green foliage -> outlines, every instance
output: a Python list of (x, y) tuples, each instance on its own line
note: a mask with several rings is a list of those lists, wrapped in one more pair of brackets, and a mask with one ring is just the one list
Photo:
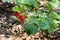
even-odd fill
[(14, 0), (3, 0), (9, 2), (14, 2)]
[(16, 6), (15, 7), (14, 6), (12, 10), (16, 11), (20, 11), (20, 7)]
[(35, 24), (30, 24), (26, 26), (25, 30), (28, 34), (28, 35), (37, 33), (39, 31), (37, 25)]
[(52, 0), (52, 2), (57, 3), (55, 2), (59, 2), (59, 0)]
[(37, 8), (39, 6), (38, 1), (39, 0), (17, 0), (18, 2), (16, 3), (25, 4), (31, 5)]
[(60, 14), (59, 16), (56, 12), (52, 12), (52, 16), (56, 19), (60, 19)]
[[(38, 0), (17, 0), (15, 2), (17, 4), (17, 6), (20, 6), (20, 8), (17, 10), (17, 11), (19, 11), (19, 9), (20, 9), (20, 12), (22, 10), (24, 11), (24, 9), (23, 8), (27, 8), (31, 10), (33, 10), (34, 8), (38, 8), (40, 4), (39, 3)], [(5, 0), (9, 2), (13, 2), (13, 0)], [(13, 8), (13, 11), (15, 11), (14, 9), (16, 9), (16, 7)], [(21, 6), (23, 6), (21, 7)]]
[(23, 7), (19, 6), (16, 6), (11, 9), (14, 11), (22, 12), (25, 11)]
[[(25, 13), (26, 11), (27, 13), (27, 9), (28, 11), (29, 9), (28, 14), (30, 14), (30, 18), (29, 16), (28, 20), (25, 21), (29, 23), (28, 24), (25, 29), (25, 33), (26, 31), (30, 36), (30, 34), (34, 34), (38, 32), (40, 29), (45, 30), (46, 30), (51, 33), (52, 32), (54, 32), (57, 27), (58, 29), (60, 22), (60, 16), (56, 11), (55, 13), (55, 9), (60, 7), (60, 4), (57, 3), (60, 1), (56, 0), (53, 0), (49, 2), (46, 4), (45, 5), (45, 9), (39, 9), (40, 7), (39, 8), (40, 4), (38, 0), (16, 0), (16, 5), (17, 6), (13, 7), (13, 11), (17, 11)], [(8, 1), (11, 2), (11, 0)], [(45, 10), (45, 11), (44, 12), (44, 10)]]

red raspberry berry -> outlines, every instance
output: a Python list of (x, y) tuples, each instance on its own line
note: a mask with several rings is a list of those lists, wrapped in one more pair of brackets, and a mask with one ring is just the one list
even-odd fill
[(14, 14), (17, 18), (18, 16), (19, 18), (20, 14), (19, 12), (15, 12)]
[(20, 19), (21, 22), (24, 22), (25, 20), (25, 16), (24, 15), (20, 15), (19, 19)]

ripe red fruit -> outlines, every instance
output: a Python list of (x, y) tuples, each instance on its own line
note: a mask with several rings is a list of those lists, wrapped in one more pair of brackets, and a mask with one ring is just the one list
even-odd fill
[(20, 14), (19, 12), (15, 12), (14, 14), (17, 18), (18, 16), (19, 18)]
[(25, 16), (24, 15), (20, 15), (19, 19), (20, 19), (21, 22), (24, 22), (25, 20)]

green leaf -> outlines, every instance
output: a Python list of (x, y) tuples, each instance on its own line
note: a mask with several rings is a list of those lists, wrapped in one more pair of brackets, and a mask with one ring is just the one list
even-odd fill
[[(53, 23), (53, 21), (48, 17), (44, 18), (43, 17), (41, 21), (40, 22), (40, 27), (42, 30), (46, 30), (50, 28)], [(43, 20), (43, 21), (42, 22), (42, 20)]]
[(30, 16), (30, 19), (28, 20), (32, 21), (36, 19), (34, 16)]
[(34, 1), (30, 0), (18, 0), (18, 3), (25, 4), (32, 5), (32, 2)]
[(17, 4), (18, 3), (22, 4), (26, 4), (34, 6), (36, 8), (38, 8), (39, 5), (38, 0), (18, 0)]
[(41, 24), (40, 27), (42, 30), (46, 30), (50, 28), (51, 27), (47, 24)]
[(60, 0), (53, 0), (51, 1), (55, 3), (59, 1)]
[(58, 7), (60, 10), (60, 4), (59, 2)]
[(46, 7), (48, 10), (58, 8), (59, 4), (58, 6), (58, 3), (48, 2), (46, 6)]
[(55, 31), (55, 26), (53, 24), (48, 30), (49, 33), (51, 33)]
[(10, 2), (14, 2), (14, 0), (5, 0), (3, 1)]
[(33, 10), (34, 8), (34, 6), (26, 4), (23, 5), (29, 10)]
[(37, 0), (33, 0), (33, 6), (36, 8), (38, 8), (40, 4), (39, 4)]
[(53, 20), (55, 24), (60, 23), (60, 21), (54, 20)]
[(28, 35), (33, 34), (35, 34), (39, 31), (37, 25), (33, 24), (30, 24), (26, 26), (25, 31), (26, 33), (27, 31)]
[(59, 0), (52, 0), (51, 6), (52, 4), (53, 8), (58, 8), (58, 4)]
[(48, 2), (46, 5), (46, 8), (49, 12), (52, 8), (53, 10), (52, 3), (53, 2)]
[(16, 6), (11, 9), (14, 11), (23, 12), (24, 10), (24, 8)]
[(54, 3), (52, 2), (51, 4), (53, 8), (58, 8), (58, 3)]
[(29, 18), (30, 23), (33, 23), (39, 25), (39, 20), (36, 20), (38, 19), (34, 16), (30, 16), (30, 20)]
[(48, 21), (45, 22), (41, 22), (40, 24), (40, 28), (44, 30), (45, 30), (49, 29), (51, 24), (50, 25)]
[(52, 12), (52, 16), (57, 19), (60, 19), (60, 14), (59, 16), (56, 12)]
[(14, 11), (20, 11), (20, 8), (17, 6), (16, 6), (11, 9)]

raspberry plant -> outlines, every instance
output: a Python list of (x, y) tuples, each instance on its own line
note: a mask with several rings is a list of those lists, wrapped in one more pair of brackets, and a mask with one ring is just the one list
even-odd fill
[(11, 9), (14, 11), (21, 12), (19, 13), (26, 15), (24, 16), (28, 15), (30, 16), (26, 19), (25, 23), (26, 21), (28, 23), (25, 28), (25, 32), (27, 32), (30, 36), (30, 34), (34, 34), (41, 30), (42, 29), (43, 30), (47, 30), (47, 32), (52, 33), (50, 32), (54, 32), (56, 28), (59, 28), (60, 22), (60, 16), (59, 12), (54, 11), (58, 8), (60, 8), (60, 5), (59, 0), (53, 0), (49, 2), (46, 3), (43, 7), (43, 9), (39, 9), (41, 8), (41, 2), (40, 4), (41, 0), (7, 0), (5, 1), (11, 2), (15, 2), (16, 5), (14, 5), (16, 6)]

